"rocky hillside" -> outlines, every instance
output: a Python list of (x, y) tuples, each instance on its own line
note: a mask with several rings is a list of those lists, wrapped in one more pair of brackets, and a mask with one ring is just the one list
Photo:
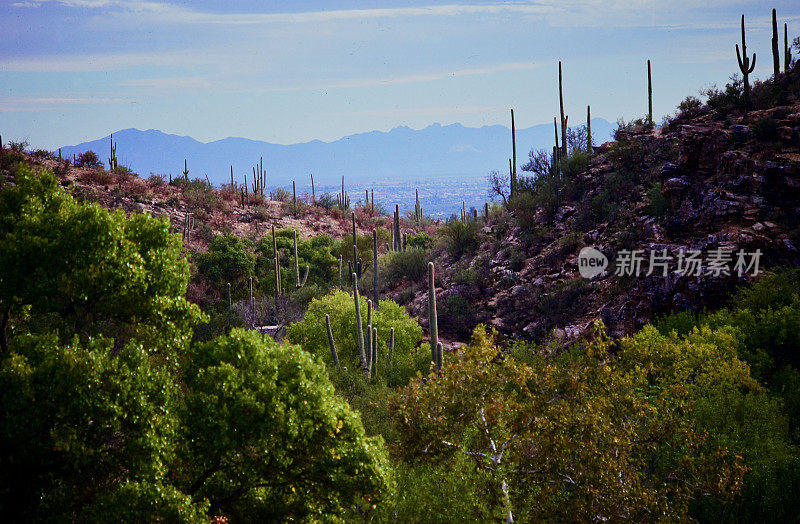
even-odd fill
[[(754, 275), (753, 267), (740, 276), (735, 265), (740, 249), (748, 255), (760, 250), (760, 270), (800, 264), (800, 71), (797, 67), (779, 79), (754, 85), (752, 109), (744, 112), (739, 83), (710, 93), (707, 105), (690, 96), (675, 117), (654, 128), (641, 121), (621, 126), (614, 141), (595, 148), (590, 158), (570, 158), (563, 166), (559, 193), (540, 181), (532, 183), (510, 205), (511, 213), (495, 212), (468, 231), (475, 238), (471, 244), (451, 240), (450, 249), (438, 249), (435, 262), (443, 272), (437, 293), (441, 305), (439, 327), (462, 339), (476, 322), (487, 322), (511, 337), (575, 339), (596, 319), (602, 319), (613, 335), (627, 334), (660, 315), (676, 311), (713, 309), (722, 306), (733, 288)], [(611, 261), (610, 268), (591, 280), (579, 276), (578, 253), (585, 246), (595, 247)], [(616, 276), (615, 261), (628, 250), (642, 250), (641, 276)], [(414, 291), (408, 302), (410, 310), (424, 319), (428, 296), (420, 284), (394, 292), (401, 301)], [(700, 276), (677, 270), (678, 253), (700, 250), (705, 261)], [(673, 259), (665, 277), (660, 267), (647, 277), (650, 252), (663, 253), (664, 248)], [(719, 250), (733, 254), (727, 271), (709, 271), (708, 258)], [(568, 173), (577, 162), (580, 171)], [(743, 259), (752, 264), (752, 256)]]
[[(659, 316), (675, 311), (714, 309), (724, 304), (732, 289), (755, 274), (751, 266), (740, 275), (735, 264), (740, 250), (750, 255), (760, 250), (760, 270), (800, 264), (800, 70), (796, 67), (785, 76), (753, 86), (752, 106), (745, 112), (740, 83), (710, 92), (707, 104), (689, 96), (675, 116), (656, 127), (641, 121), (621, 125), (613, 141), (594, 148), (591, 155), (574, 150), (559, 166), (557, 179), (547, 174), (521, 179), (517, 193), (508, 206), (494, 205), (487, 216), (444, 224), (403, 219), (402, 230), (410, 235), (423, 231), (433, 238), (433, 247), (407, 258), (422, 268), (429, 259), (436, 263), (440, 330), (451, 340), (466, 340), (476, 323), (488, 323), (510, 337), (571, 340), (579, 337), (595, 319), (602, 319), (613, 336), (626, 334)], [(263, 198), (252, 194), (243, 202), (240, 187), (212, 188), (203, 181), (144, 179), (120, 169), (113, 173), (97, 167), (75, 166), (44, 151), (26, 153), (6, 148), (1, 161), (6, 182), (11, 182), (8, 167), (16, 159), (53, 169), (77, 198), (98, 202), (107, 207), (169, 217), (175, 230), (185, 234), (187, 250), (204, 251), (215, 234), (230, 233), (255, 240), (267, 234), (269, 227), (297, 229), (304, 238), (325, 232), (340, 240), (351, 230), (350, 216), (321, 196), (299, 195), (296, 208), (291, 194), (279, 191)], [(382, 276), (382, 291), (427, 323), (427, 283), (424, 271), (397, 270), (397, 261)], [(583, 278), (579, 271), (579, 252), (589, 246), (602, 252), (611, 264), (593, 279)], [(391, 229), (391, 218), (364, 206), (356, 209), (359, 234), (370, 234), (373, 228)], [(678, 271), (678, 254), (698, 250), (705, 261), (699, 275)], [(640, 275), (618, 275), (620, 256), (641, 249)], [(664, 254), (671, 257), (665, 276), (660, 266), (648, 276), (650, 253)], [(709, 256), (722, 252), (731, 254), (724, 271), (709, 271)], [(192, 231), (184, 232), (188, 215), (194, 219)]]

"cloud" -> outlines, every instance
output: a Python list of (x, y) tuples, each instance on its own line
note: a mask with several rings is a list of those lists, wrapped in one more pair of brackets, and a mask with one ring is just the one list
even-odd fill
[(176, 66), (184, 66), (192, 64), (202, 63), (206, 60), (193, 51), (176, 51), (172, 52), (134, 53), (120, 53), (40, 56), (0, 59), (0, 72), (91, 72), (120, 70), (137, 66), (159, 67)]
[(412, 83), (420, 83), (465, 76), (491, 74), (506, 71), (531, 70), (542, 65), (534, 62), (522, 62), (520, 63), (507, 63), (475, 68), (411, 74), (390, 77), (360, 78), (323, 81), (312, 84), (293, 86), (278, 86), (245, 90), (249, 92), (256, 93), (313, 90), (322, 90), (382, 86), (387, 86)]
[(0, 112), (54, 110), (65, 106), (80, 105), (90, 105), (120, 103), (130, 102), (130, 99), (115, 97), (98, 97), (76, 96), (63, 96), (59, 97), (27, 97), (13, 98), (6, 100), (0, 100)]
[(114, 85), (125, 87), (134, 87), (158, 90), (173, 90), (196, 89), (211, 89), (219, 87), (224, 84), (203, 76), (189, 76), (187, 77), (165, 77), (147, 78), (131, 79), (120, 82)]

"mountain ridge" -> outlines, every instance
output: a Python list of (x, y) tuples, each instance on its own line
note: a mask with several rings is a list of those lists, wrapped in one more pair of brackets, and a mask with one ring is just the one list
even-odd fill
[[(472, 128), (456, 123), (445, 125), (435, 123), (418, 130), (405, 126), (397, 126), (388, 131), (375, 130), (350, 135), (328, 142), (317, 139), (293, 144), (278, 144), (241, 137), (229, 137), (205, 143), (190, 136), (171, 134), (155, 129), (128, 128), (113, 132), (120, 164), (143, 176), (151, 173), (178, 176), (183, 170), (183, 159), (187, 160), (190, 178), (208, 178), (216, 186), (229, 182), (232, 165), (235, 179), (241, 183), (261, 157), (268, 174), (267, 186), (271, 187), (291, 185), (292, 180), (302, 181), (300, 187), (305, 187), (309, 173), (314, 173), (316, 181), (322, 186), (336, 186), (343, 175), (356, 184), (398, 177), (463, 176), (481, 179), (492, 169), (504, 170), (511, 148), (510, 128), (497, 124)], [(547, 123), (516, 130), (519, 165), (523, 164), (530, 149), (552, 148), (552, 127)], [(109, 135), (95, 140), (61, 148), (62, 155), (68, 158), (91, 149), (104, 161), (108, 161)], [(591, 121), (596, 144), (610, 139), (613, 125), (604, 119), (596, 118)]]

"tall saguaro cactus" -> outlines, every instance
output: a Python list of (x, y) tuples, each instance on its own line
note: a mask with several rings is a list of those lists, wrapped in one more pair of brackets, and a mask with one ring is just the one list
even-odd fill
[(326, 329), (327, 335), (332, 355), (333, 362), (337, 369), (340, 368), (337, 351), (336, 350), (333, 336), (328, 313), (325, 315)]
[(310, 266), (306, 264), (304, 275), (301, 281), (299, 267), (299, 262), (297, 242), (297, 230), (295, 229), (293, 230), (294, 236), (293, 249), (294, 253), (295, 271), (295, 289), (299, 289), (303, 288), (307, 280), (309, 274)]
[(438, 322), (436, 305), (435, 284), (434, 280), (435, 274), (434, 262), (428, 262), (428, 301), (429, 319), (430, 341), (432, 356), (432, 362), (436, 363), (438, 359), (437, 357), (438, 339)]
[(742, 43), (741, 54), (740, 52), (738, 44), (735, 44), (738, 64), (743, 76), (744, 92), (744, 99), (745, 107), (749, 109), (750, 103), (750, 93), (749, 74), (753, 72), (756, 61), (756, 55), (754, 52), (751, 61), (747, 54), (745, 35), (745, 18), (743, 13), (741, 16), (741, 33)]
[(315, 195), (315, 188), (313, 176), (313, 173), (310, 174), (311, 179), (312, 197), (312, 205), (314, 205), (316, 204)]
[(788, 27), (786, 23), (784, 25), (784, 73), (787, 73), (791, 65), (791, 49), (788, 43)]
[(593, 149), (591, 130), (591, 112), (590, 105), (587, 105), (587, 153), (590, 157), (593, 153)]
[(188, 176), (189, 172), (187, 164), (187, 160), (185, 158), (184, 163), (184, 169), (183, 174), (185, 179), (188, 180)]
[(653, 126), (653, 121), (652, 98), (652, 83), (651, 66), (651, 62), (648, 58), (647, 63), (648, 91), (648, 122), (650, 126)]
[(511, 171), (510, 186), (510, 198), (514, 197), (516, 191), (517, 181), (517, 170), (516, 149), (515, 126), (514, 111), (515, 110), (511, 109), (511, 120), (512, 142), (512, 149), (513, 167)]
[(566, 157), (567, 151), (567, 140), (566, 136), (567, 132), (567, 124), (568, 116), (566, 116), (564, 111), (563, 94), (562, 69), (562, 64), (560, 60), (558, 64), (559, 74), (559, 101), (560, 107), (561, 129), (562, 136), (561, 137), (561, 143), (562, 155)]
[(379, 290), (378, 288), (379, 284), (378, 261), (378, 250), (377, 231), (373, 228), (373, 296), (373, 301), (375, 309), (379, 309)]
[(352, 216), (352, 224), (353, 246), (352, 244), (353, 252), (353, 260), (352, 258), (353, 267), (355, 268), (358, 261), (357, 246), (356, 225), (356, 221), (355, 214), (353, 211)]
[(275, 298), (276, 312), (277, 310), (278, 301), (281, 293), (281, 281), (279, 259), (276, 237), (275, 233), (274, 224), (272, 226), (272, 236), (273, 244), (274, 260), (275, 282)]
[(772, 36), (771, 43), (773, 58), (773, 70), (776, 77), (780, 74), (780, 62), (778, 32), (776, 14), (776, 9), (772, 8)]
[(357, 333), (357, 338), (359, 346), (360, 366), (367, 376), (369, 372), (365, 351), (363, 327), (361, 321), (360, 303), (359, 299), (357, 275), (352, 272), (353, 297), (354, 295)]
[(118, 170), (117, 169), (116, 144), (113, 139), (113, 132), (110, 136), (110, 156), (108, 160), (109, 164), (109, 170), (114, 171)]

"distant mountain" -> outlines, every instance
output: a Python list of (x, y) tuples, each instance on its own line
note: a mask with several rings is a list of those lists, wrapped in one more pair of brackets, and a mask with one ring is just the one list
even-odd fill
[[(280, 145), (240, 138), (229, 138), (207, 143), (200, 142), (190, 137), (166, 134), (156, 130), (125, 129), (114, 133), (119, 163), (144, 176), (154, 173), (178, 175), (183, 171), (183, 160), (187, 159), (190, 178), (207, 176), (215, 186), (229, 181), (231, 164), (238, 182), (246, 173), (251, 180), (253, 167), (262, 156), (269, 187), (290, 185), (294, 178), (302, 188), (308, 184), (308, 174), (312, 172), (319, 187), (336, 186), (343, 174), (349, 183), (375, 182), (390, 179), (423, 179), (433, 176), (484, 177), (492, 169), (506, 172), (511, 151), (510, 129), (499, 125), (470, 128), (458, 124), (446, 125), (434, 124), (419, 131), (404, 126), (395, 128), (388, 132), (375, 131), (347, 136), (332, 142), (313, 141), (289, 145)], [(531, 149), (552, 149), (554, 128), (548, 124), (517, 130), (518, 165), (524, 164)], [(62, 155), (67, 157), (89, 150), (96, 151), (105, 164), (109, 155), (109, 136), (97, 140), (62, 148)], [(597, 144), (609, 140), (614, 126), (600, 118), (592, 120), (593, 141)]]

